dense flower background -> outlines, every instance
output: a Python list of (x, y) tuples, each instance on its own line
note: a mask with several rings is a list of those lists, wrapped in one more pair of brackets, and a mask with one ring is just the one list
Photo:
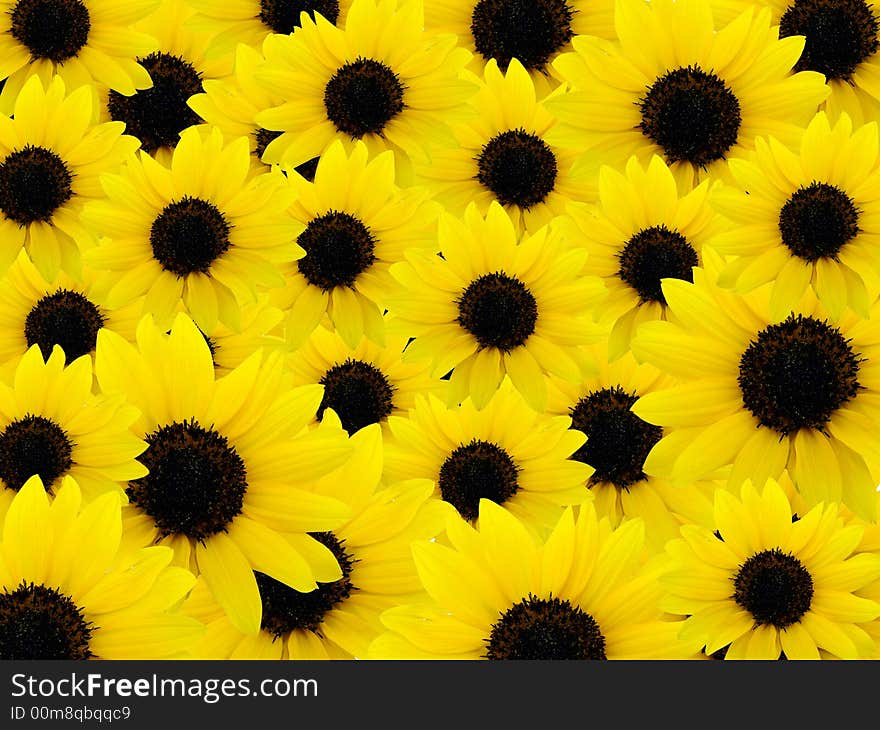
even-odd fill
[(880, 5), (855, 0), (0, 0), (0, 658), (491, 659), (880, 659), (880, 136)]

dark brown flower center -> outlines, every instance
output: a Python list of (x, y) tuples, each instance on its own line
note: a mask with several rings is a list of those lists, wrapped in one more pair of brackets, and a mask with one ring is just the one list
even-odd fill
[(343, 427), (350, 435), (368, 425), (384, 421), (393, 410), (393, 388), (384, 374), (372, 364), (348, 358), (345, 362), (335, 365), (326, 371), (320, 381), (324, 388), (324, 395), (317, 412), (317, 417), (321, 421), (325, 408), (331, 408), (339, 417)]
[(49, 358), (56, 344), (65, 352), (66, 364), (95, 350), (98, 331), (104, 326), (105, 319), (99, 308), (81, 293), (64, 289), (60, 289), (41, 298), (28, 313), (25, 320), (24, 332), (28, 347), (38, 344), (45, 360)]
[(47, 59), (56, 63), (62, 63), (76, 56), (87, 43), (90, 29), (90, 16), (87, 7), (79, 0), (18, 0), (11, 11), (11, 35), (28, 49), (33, 59)]
[(482, 149), (477, 158), (478, 181), (493, 193), (502, 205), (516, 205), (527, 209), (543, 201), (554, 188), (557, 174), (556, 157), (546, 143), (538, 137), (520, 129), (501, 133), (492, 138)]
[(811, 575), (797, 558), (776, 548), (762, 551), (748, 558), (740, 567), (734, 579), (734, 601), (751, 614), (758, 625), (772, 625), (779, 629), (783, 629), (798, 622), (810, 608), (813, 595), (813, 581)]
[(783, 244), (795, 255), (809, 262), (814, 262), (822, 258), (836, 258), (841, 248), (859, 233), (858, 212), (851, 198), (839, 188), (825, 183), (814, 182), (795, 191), (782, 207), (779, 217), (779, 228)]
[(513, 496), (519, 489), (517, 474), (519, 469), (507, 451), (493, 443), (474, 439), (470, 443), (457, 447), (446, 459), (440, 470), (438, 484), (443, 499), (453, 505), (464, 519), (471, 521), (476, 520), (479, 515), (479, 499), (488, 499), (500, 505)]
[(522, 282), (501, 272), (496, 272), (481, 276), (469, 284), (457, 302), (459, 313), (457, 322), (475, 337), (481, 348), (492, 347), (505, 351), (509, 351), (524, 344), (534, 331), (538, 316), (537, 303), (533, 295)]
[(662, 288), (662, 279), (673, 278), (693, 282), (693, 268), (699, 264), (697, 252), (684, 236), (677, 231), (670, 230), (664, 225), (642, 229), (630, 239), (618, 256), (620, 264), (618, 275), (622, 280), (638, 293), (641, 302), (657, 302), (667, 304)]
[(213, 204), (201, 199), (187, 196), (179, 200), (168, 204), (154, 221), (151, 228), (150, 241), (154, 257), (165, 269), (181, 278), (195, 272), (207, 273), (215, 260), (229, 248), (230, 226), (225, 217)]
[(41, 416), (29, 414), (8, 424), (0, 433), (0, 475), (6, 488), (18, 491), (30, 477), (38, 474), (46, 490), (51, 492), (53, 484), (71, 468), (73, 443), (63, 429), (53, 421)]
[(55, 211), (71, 198), (73, 177), (66, 163), (54, 152), (46, 148), (27, 145), (21, 149), (11, 152), (0, 166), (0, 207), (7, 218), (23, 226), (39, 221), (46, 222), (50, 221)]
[(368, 133), (381, 134), (385, 126), (404, 109), (403, 93), (404, 87), (397, 75), (383, 63), (367, 58), (359, 58), (340, 67), (333, 75), (325, 88), (324, 103), (329, 120), (333, 122), (338, 131), (357, 139)]
[(331, 211), (310, 221), (305, 231), (299, 235), (297, 242), (306, 251), (306, 255), (297, 261), (299, 270), (310, 284), (327, 291), (338, 286), (353, 286), (358, 276), (375, 263), (375, 240), (370, 230), (358, 219), (347, 213)]
[(307, 12), (313, 21), (315, 17), (315, 13), (319, 13), (331, 23), (335, 24), (338, 18), (339, 12), (338, 0), (260, 0), (260, 9), (259, 18), (266, 27), (279, 34), (290, 34), (297, 28), (301, 27), (300, 18), (302, 12)]

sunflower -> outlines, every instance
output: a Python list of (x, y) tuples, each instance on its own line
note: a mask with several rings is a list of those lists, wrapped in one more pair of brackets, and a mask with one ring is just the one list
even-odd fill
[(716, 30), (709, 3), (699, 0), (654, 0), (650, 4), (637, 0), (617, 0), (615, 22), (619, 45), (584, 36), (573, 40), (574, 52), (561, 54), (553, 65), (574, 91), (547, 101), (546, 106), (560, 121), (548, 135), (548, 142), (589, 150), (591, 159), (621, 166), (633, 153), (645, 160), (653, 154), (662, 154), (677, 176), (689, 184), (696, 178), (723, 173), (726, 158), (752, 148), (754, 137), (772, 133), (787, 143), (796, 138), (829, 92), (822, 75), (813, 71), (791, 72), (804, 46), (803, 36), (779, 39), (769, 9), (748, 8), (729, 24)]
[(63, 477), (69, 475), (76, 479), (86, 499), (90, 500), (107, 491), (121, 492), (126, 481), (145, 476), (146, 468), (135, 459), (146, 449), (146, 443), (131, 432), (130, 428), (139, 416), (137, 409), (114, 394), (92, 394), (93, 374), (91, 357), (82, 356), (65, 367), (65, 355), (57, 345), (45, 362), (39, 345), (33, 345), (19, 361), (10, 384), (0, 383), (0, 516), (4, 513), (16, 494), (31, 476), (38, 475), (48, 491), (52, 492)]
[(507, 380), (481, 411), (469, 399), (451, 409), (435, 396), (416, 395), (415, 405), (406, 416), (389, 416), (387, 425), (392, 435), (385, 447), (385, 475), (389, 480), (428, 479), (436, 483), (438, 496), (453, 505), (464, 520), (476, 521), (481, 498), (504, 506), (535, 530), (554, 525), (565, 506), (579, 504), (592, 497), (585, 485), (594, 470), (583, 462), (569, 458), (585, 443), (584, 433), (570, 429), (571, 417), (545, 415), (532, 410)]
[(476, 89), (472, 83), (458, 77), (470, 57), (469, 51), (457, 47), (454, 35), (426, 35), (423, 29), (423, 10), (421, 0), (383, 0), (353, 0), (342, 30), (318, 14), (313, 18), (303, 17), (302, 26), (293, 35), (270, 35), (262, 48), (268, 63), (256, 74), (257, 80), (284, 97), (285, 103), (257, 114), (256, 121), (267, 130), (284, 132), (265, 148), (264, 162), (299, 165), (321, 155), (335, 138), (348, 142), (361, 139), (373, 155), (390, 148), (397, 152), (395, 160), (401, 173), (407, 170), (410, 159), (426, 159), (428, 148), (452, 137), (449, 126), (466, 114), (465, 102)]
[(160, 0), (130, 0), (121, 4), (115, 0), (0, 0), (0, 81), (2, 85), (0, 96), (0, 113), (12, 114), (16, 99), (30, 76), (38, 76), (44, 86), (48, 86), (57, 73), (70, 90), (95, 85), (128, 95), (151, 86), (149, 74), (135, 59), (148, 54), (155, 48), (156, 39), (131, 26), (155, 11)]
[(520, 61), (513, 59), (503, 74), (494, 60), (486, 64), (485, 74), (473, 103), (478, 113), (476, 120), (454, 127), (457, 143), (454, 148), (434, 150), (430, 163), (415, 166), (418, 179), (424, 180), (450, 213), (461, 215), (470, 201), (476, 202), (481, 212), (485, 213), (491, 201), (499, 201), (510, 215), (518, 229), (533, 231), (564, 212), (567, 201), (593, 198), (593, 181), (588, 177), (573, 175), (571, 169), (577, 153), (548, 145), (543, 138), (556, 121), (536, 98), (535, 86)]
[[(857, 549), (859, 553), (870, 553), (875, 556), (880, 554), (880, 523), (866, 523), (856, 518), (856, 523), (864, 529), (863, 537)], [(873, 580), (856, 592), (857, 596), (868, 599), (880, 604), (880, 577)], [(860, 627), (869, 633), (875, 642), (875, 653), (869, 658), (880, 659), (880, 620), (875, 620)], [(877, 495), (878, 503), (880, 503), (880, 491)]]
[(318, 327), (304, 345), (289, 355), (294, 385), (319, 384), (324, 387), (324, 394), (317, 413), (318, 421), (323, 418), (325, 409), (330, 409), (336, 413), (346, 431), (351, 434), (373, 423), (380, 423), (385, 430), (388, 417), (393, 415), (404, 416), (414, 406), (416, 394), (441, 393), (447, 382), (429, 376), (427, 363), (403, 362), (403, 353), (407, 342), (406, 338), (389, 337), (383, 348), (364, 338), (354, 347), (349, 347), (338, 334), (323, 327)]
[(610, 363), (605, 345), (596, 345), (593, 354), (599, 372), (575, 384), (556, 378), (549, 378), (548, 415), (571, 417), (571, 428), (585, 434), (587, 439), (570, 458), (590, 465), (593, 470), (587, 481), (599, 516), (608, 518), (614, 528), (624, 519), (637, 517), (643, 519), (649, 547), (661, 548), (667, 540), (678, 536), (679, 526), (685, 521), (711, 525), (713, 483), (708, 481), (676, 486), (667, 479), (647, 475), (643, 469), (645, 459), (652, 448), (663, 436), (663, 428), (644, 421), (633, 413), (632, 408), (642, 396), (674, 384), (673, 380), (649, 364), (638, 364), (630, 353)]
[(352, 517), (337, 529), (314, 534), (315, 539), (334, 553), (342, 569), (341, 579), (320, 584), (314, 592), (302, 593), (266, 575), (256, 573), (263, 609), (260, 632), (244, 635), (223, 616), (202, 584), (198, 583), (182, 610), (207, 624), (206, 637), (192, 650), (195, 658), (272, 659), (340, 659), (365, 658), (370, 642), (384, 631), (379, 617), (383, 611), (424, 596), (410, 549), (412, 541), (433, 539), (445, 526), (448, 505), (431, 498), (435, 487), (429, 480), (413, 480), (380, 488), (381, 460), (371, 456), (382, 451), (381, 430), (375, 424), (356, 433), (354, 458), (317, 485), (316, 493), (334, 497), (352, 506)]
[(693, 267), (702, 265), (701, 246), (722, 228), (720, 216), (715, 215), (708, 202), (710, 180), (705, 180), (695, 188), (677, 182), (670, 169), (659, 156), (654, 155), (644, 168), (634, 156), (628, 160), (624, 173), (603, 165), (599, 175), (599, 205), (594, 208), (581, 203), (571, 203), (568, 208), (571, 240), (586, 247), (589, 252), (585, 272), (602, 277), (609, 293), (600, 306), (601, 321), (611, 325), (608, 355), (613, 361), (629, 350), (632, 335), (642, 322), (666, 318), (666, 304), (660, 281), (670, 277), (687, 281), (693, 281)]
[(132, 429), (149, 444), (139, 460), (150, 472), (130, 482), (126, 490), (130, 503), (124, 509), (124, 539), (133, 549), (158, 542), (174, 549), (174, 562), (202, 576), (212, 594), (234, 625), (247, 634), (259, 630), (262, 610), (254, 569), (301, 591), (313, 590), (319, 581), (339, 580), (341, 570), (332, 552), (305, 533), (336, 529), (349, 515), (349, 508), (340, 501), (309, 492), (312, 482), (342, 464), (352, 452), (346, 433), (332, 422), (307, 432), (322, 396), (321, 386), (289, 387), (280, 353), (255, 353), (227, 375), (217, 379), (207, 342), (192, 320), (179, 313), (168, 336), (146, 316), (137, 329), (137, 349), (115, 333), (103, 329), (99, 334), (95, 369), (104, 392), (121, 392), (142, 412)]
[(0, 271), (6, 272), (23, 246), (44, 278), (52, 281), (62, 268), (75, 276), (79, 274), (80, 256), (78, 245), (90, 246), (90, 237), (79, 221), (79, 214), (86, 201), (100, 196), (99, 174), (115, 171), (137, 148), (137, 140), (123, 134), (123, 124), (94, 124), (94, 105), (91, 89), (83, 86), (67, 96), (63, 80), (56, 75), (45, 89), (37, 76), (29, 79), (15, 101), (14, 118), (0, 117)]
[(379, 659), (601, 660), (606, 659), (684, 659), (695, 655), (695, 648), (676, 639), (682, 621), (667, 620), (658, 606), (663, 593), (657, 581), (665, 568), (658, 563), (645, 568), (640, 563), (645, 540), (641, 520), (627, 521), (614, 530), (589, 504), (581, 507), (576, 518), (567, 508), (544, 543), (539, 543), (516, 517), (488, 500), (481, 500), (479, 531), (460, 520), (450, 520), (446, 528), (450, 546), (437, 542), (415, 542), (412, 549), (423, 586), (434, 602), (389, 609), (381, 618), (389, 631), (371, 644), (369, 657)]
[(770, 317), (766, 286), (746, 298), (712, 287), (703, 271), (695, 269), (694, 283), (665, 279), (663, 287), (674, 321), (643, 323), (633, 342), (633, 354), (682, 379), (683, 384), (643, 396), (632, 409), (643, 420), (669, 429), (647, 457), (645, 472), (683, 482), (701, 478), (732, 465), (727, 484), (736, 490), (747, 478), (760, 485), (787, 469), (808, 506), (841, 501), (865, 519), (875, 519), (875, 495), (880, 457), (875, 431), (880, 373), (876, 308), (872, 323), (850, 313), (835, 321), (816, 301), (780, 318)]
[(108, 295), (108, 305), (145, 293), (144, 311), (153, 314), (159, 323), (168, 325), (181, 299), (203, 331), (211, 331), (219, 321), (235, 329), (239, 328), (240, 304), (255, 300), (256, 290), (284, 283), (275, 265), (279, 262), (294, 259), (305, 253), (293, 240), (301, 227), (287, 212), (293, 193), (280, 172), (252, 174), (247, 140), (242, 137), (225, 144), (218, 129), (203, 137), (196, 128), (184, 132), (167, 168), (142, 151), (126, 165), (121, 174), (102, 177), (105, 198), (87, 205), (82, 220), (109, 237), (85, 254), (88, 263), (97, 269), (118, 272)]
[(120, 551), (122, 525), (119, 493), (108, 493), (81, 507), (81, 492), (73, 478), (65, 477), (51, 506), (41, 480), (35, 475), (20, 489), (5, 515), (0, 552), (0, 660), (162, 659), (179, 657), (204, 634), (205, 626), (175, 609), (195, 582), (192, 574), (182, 568), (169, 566), (173, 552), (167, 547), (148, 547), (133, 554)]
[(730, 171), (738, 186), (724, 186), (713, 197), (713, 205), (733, 222), (728, 231), (713, 239), (712, 246), (720, 253), (733, 258), (722, 275), (722, 281), (744, 292), (773, 280), (771, 312), (776, 317), (794, 308), (809, 286), (834, 318), (840, 317), (847, 304), (867, 318), (871, 302), (880, 290), (880, 256), (875, 251), (880, 241), (880, 219), (880, 172), (877, 124), (873, 122), (854, 131), (850, 118), (844, 113), (832, 127), (826, 114), (820, 112), (806, 129), (798, 152), (793, 152), (773, 138), (757, 140), (755, 155), (749, 160), (730, 160)]
[(446, 213), (440, 218), (439, 243), (442, 257), (418, 251), (407, 252), (406, 261), (394, 265), (390, 271), (400, 285), (398, 293), (388, 299), (388, 308), (395, 319), (390, 328), (417, 339), (407, 347), (407, 358), (432, 360), (432, 374), (443, 376), (451, 370), (449, 403), (459, 403), (469, 396), (478, 408), (485, 406), (506, 373), (533, 408), (542, 409), (546, 402), (546, 374), (554, 374), (576, 383), (588, 367), (580, 346), (602, 335), (592, 324), (589, 312), (605, 292), (599, 278), (582, 275), (587, 251), (569, 247), (553, 226), (545, 226), (532, 234), (518, 235), (508, 214), (493, 200), (484, 219), (475, 204), (469, 205), (462, 220)]
[(740, 499), (725, 490), (716, 491), (714, 511), (716, 529), (694, 525), (682, 526), (682, 538), (667, 544), (671, 568), (661, 579), (669, 594), (663, 604), (667, 610), (688, 616), (681, 628), (681, 637), (704, 646), (706, 655), (721, 651), (726, 659), (820, 659), (820, 650), (842, 659), (864, 658), (874, 651), (873, 641), (863, 626), (880, 617), (880, 604), (853, 594), (880, 576), (880, 554), (854, 554), (864, 531), (860, 526), (844, 526), (837, 504), (818, 504), (804, 515), (793, 515), (788, 499), (777, 483), (770, 479), (759, 493), (749, 480), (743, 484)]

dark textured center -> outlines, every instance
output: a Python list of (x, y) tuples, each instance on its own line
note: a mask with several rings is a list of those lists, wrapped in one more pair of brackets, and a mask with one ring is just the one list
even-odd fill
[(0, 595), (0, 660), (86, 660), (93, 656), (89, 644), (94, 627), (85, 620), (82, 609), (77, 606), (70, 597), (52, 588), (23, 581), (17, 588), (11, 591), (6, 587)]
[(331, 532), (309, 534), (332, 551), (340, 566), (343, 575), (339, 580), (328, 583), (318, 583), (316, 590), (306, 593), (300, 592), (262, 573), (254, 571), (262, 602), (262, 629), (276, 638), (284, 637), (294, 630), (305, 630), (320, 633), (320, 627), (327, 613), (345, 601), (357, 588), (352, 584), (351, 575), (356, 559), (344, 548), (344, 541), (340, 540)]
[(182, 278), (194, 272), (208, 273), (212, 263), (230, 247), (229, 236), (230, 226), (223, 214), (210, 202), (187, 196), (166, 206), (151, 226), (150, 241), (154, 257), (164, 269)]
[(639, 103), (642, 119), (640, 126), (641, 132), (663, 149), (668, 163), (687, 161), (698, 167), (705, 167), (712, 162), (721, 159), (737, 141), (741, 120), (740, 102), (722, 79), (695, 66), (673, 69), (655, 80)]
[(24, 332), (28, 347), (38, 344), (45, 360), (49, 358), (55, 345), (59, 345), (65, 353), (66, 364), (95, 350), (98, 332), (104, 324), (105, 319), (98, 307), (81, 293), (63, 289), (40, 298), (28, 313), (25, 320)]
[(810, 428), (822, 431), (836, 410), (856, 396), (861, 387), (858, 380), (859, 359), (839, 330), (820, 320), (793, 314), (781, 323), (770, 325), (757, 334), (741, 357), (738, 380), (744, 404), (761, 425), (775, 430), (784, 436), (802, 428)]
[(479, 515), (479, 502), (482, 497), (501, 505), (518, 491), (518, 467), (506, 451), (493, 443), (474, 439), (469, 444), (458, 446), (447, 458), (440, 469), (438, 484), (443, 499), (453, 505), (464, 519), (474, 521)]
[(878, 51), (878, 22), (872, 7), (864, 0), (795, 0), (782, 15), (779, 27), (779, 38), (791, 36), (805, 36), (805, 45), (801, 56), (794, 68), (795, 71), (811, 70), (824, 74), (829, 81), (835, 79), (850, 81), (858, 66)]
[(797, 558), (776, 548), (762, 551), (748, 558), (740, 567), (734, 579), (734, 599), (737, 604), (751, 613), (757, 625), (771, 624), (780, 630), (798, 622), (810, 608), (813, 595), (813, 581), (811, 575)]
[(813, 182), (809, 186), (799, 188), (782, 207), (779, 217), (779, 228), (783, 242), (793, 254), (811, 263), (827, 257), (835, 259), (841, 248), (859, 233), (857, 209), (848, 195), (836, 187), (825, 183)]
[(593, 467), (595, 471), (590, 478), (590, 485), (609, 482), (618, 488), (627, 489), (634, 484), (647, 478), (643, 470), (644, 462), (654, 445), (663, 437), (662, 427), (647, 423), (632, 412), (631, 408), (638, 399), (638, 394), (628, 393), (618, 386), (590, 392), (570, 410), (573, 428), (587, 434), (587, 441), (570, 457)]
[(573, 10), (565, 0), (478, 0), (472, 14), (471, 29), (476, 49), (487, 61), (495, 58), (500, 69), (505, 70), (512, 58), (517, 58), (526, 69), (543, 71), (550, 59), (568, 43), (574, 35), (571, 26)]
[(519, 129), (499, 133), (485, 145), (477, 158), (478, 179), (481, 184), (493, 192), (501, 205), (516, 205), (526, 209), (543, 201), (554, 188), (557, 172), (556, 158), (546, 143), (536, 136)]
[(290, 34), (297, 28), (301, 27), (300, 18), (302, 12), (307, 12), (313, 21), (316, 12), (320, 14), (331, 23), (335, 24), (338, 18), (339, 12), (338, 0), (260, 0), (260, 12), (259, 17), (263, 24), (276, 33), (285, 34)]
[(332, 408), (341, 420), (343, 428), (351, 435), (365, 426), (385, 420), (393, 410), (393, 389), (385, 375), (373, 365), (359, 360), (348, 359), (343, 363), (335, 365), (325, 372), (319, 383), (325, 387), (323, 398), (316, 415), (321, 421), (325, 408)]
[(31, 476), (39, 475), (46, 490), (50, 492), (55, 481), (67, 472), (72, 467), (72, 452), (73, 444), (64, 430), (53, 421), (43, 417), (29, 414), (8, 424), (0, 434), (0, 475), (6, 488), (18, 491)]
[(153, 83), (152, 88), (139, 90), (133, 96), (126, 96), (114, 91), (109, 91), (108, 110), (112, 120), (126, 122), (126, 133), (139, 139), (144, 150), (151, 153), (161, 147), (173, 147), (177, 145), (180, 132), (190, 126), (202, 123), (202, 119), (187, 105), (187, 100), (195, 94), (203, 93), (202, 77), (192, 64), (180, 57), (166, 53), (156, 52), (137, 60), (148, 71)]
[(534, 331), (538, 314), (536, 299), (521, 281), (500, 272), (496, 272), (481, 276), (469, 284), (457, 302), (459, 313), (457, 320), (459, 324), (476, 338), (481, 348), (492, 347), (505, 351), (509, 351), (523, 344)]
[(11, 152), (0, 166), (0, 207), (7, 218), (23, 226), (39, 221), (48, 222), (56, 210), (72, 197), (72, 174), (62, 159), (50, 149), (28, 145), (21, 149)]
[(130, 483), (126, 491), (131, 501), (153, 519), (162, 536), (182, 534), (199, 541), (226, 530), (227, 526), (241, 511), (247, 487), (247, 476), (244, 462), (225, 437), (212, 429), (205, 429), (193, 420), (163, 426), (145, 437), (149, 448), (137, 459), (149, 469), (149, 474)]
[(618, 275), (622, 280), (638, 293), (641, 302), (655, 301), (663, 304), (667, 303), (662, 290), (662, 279), (673, 278), (693, 282), (693, 268), (699, 264), (697, 252), (684, 236), (661, 225), (644, 229), (632, 236), (618, 256), (620, 264)]
[(324, 102), (328, 117), (334, 124), (338, 131), (357, 139), (368, 133), (381, 134), (386, 124), (404, 109), (403, 95), (404, 87), (395, 73), (383, 63), (367, 58), (359, 58), (354, 61), (345, 64), (336, 71), (325, 87)]
[(60, 64), (76, 55), (87, 44), (90, 28), (90, 17), (87, 7), (79, 0), (18, 0), (11, 11), (11, 35), (30, 51), (32, 59), (47, 59)]
[(305, 256), (297, 261), (299, 270), (309, 283), (326, 291), (339, 286), (353, 286), (358, 275), (368, 269), (375, 261), (374, 249), (375, 241), (370, 231), (361, 221), (347, 213), (331, 211), (309, 222), (305, 231), (299, 235), (297, 242), (306, 252)]
[(605, 639), (598, 624), (592, 616), (568, 601), (557, 598), (541, 599), (530, 595), (503, 613), (493, 625), (487, 643), (486, 658), (490, 660), (606, 660)]

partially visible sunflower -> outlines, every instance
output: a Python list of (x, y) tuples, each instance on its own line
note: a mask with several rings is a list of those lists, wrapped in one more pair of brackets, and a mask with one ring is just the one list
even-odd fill
[(126, 165), (121, 174), (102, 177), (105, 199), (88, 204), (82, 215), (84, 221), (108, 237), (86, 253), (87, 262), (95, 268), (117, 273), (107, 298), (110, 306), (146, 292), (143, 310), (154, 315), (160, 325), (168, 326), (181, 300), (202, 329), (212, 331), (218, 321), (236, 329), (240, 326), (240, 305), (256, 300), (257, 290), (284, 283), (275, 265), (301, 256), (304, 252), (293, 240), (302, 227), (287, 212), (294, 195), (280, 171), (253, 174), (247, 141), (244, 137), (225, 143), (218, 129), (203, 137), (195, 127), (184, 133), (167, 168), (142, 151)]
[(806, 289), (811, 287), (833, 318), (840, 317), (847, 305), (867, 318), (871, 304), (880, 293), (880, 162), (878, 158), (878, 131), (876, 121), (855, 130), (848, 115), (843, 114), (832, 127), (825, 112), (819, 113), (807, 127), (798, 151), (791, 151), (774, 138), (756, 140), (756, 154), (748, 160), (730, 160), (730, 172), (738, 185), (721, 187), (713, 193), (712, 204), (733, 223), (727, 231), (711, 241), (714, 249), (731, 258), (720, 280), (740, 291), (749, 291), (772, 280), (771, 313), (777, 317), (796, 307)]
[(477, 520), (480, 501), (486, 499), (503, 506), (536, 531), (555, 525), (564, 507), (582, 503), (592, 498), (586, 484), (593, 471), (591, 467), (570, 458), (585, 443), (584, 433), (570, 429), (571, 419), (568, 415), (552, 416), (534, 412), (507, 380), (481, 411), (469, 399), (451, 409), (435, 396), (416, 396), (415, 405), (406, 416), (389, 416), (388, 425), (392, 437), (385, 446), (385, 475), (388, 480), (429, 479), (436, 483), (438, 496), (453, 505), (464, 520)]
[(469, 205), (462, 220), (446, 213), (440, 218), (439, 247), (443, 257), (419, 251), (407, 252), (406, 260), (390, 269), (400, 285), (399, 292), (387, 300), (396, 332), (416, 338), (407, 349), (407, 357), (431, 360), (433, 375), (442, 376), (451, 371), (449, 403), (459, 403), (469, 396), (478, 408), (485, 406), (506, 373), (533, 408), (542, 409), (546, 402), (546, 374), (554, 374), (576, 383), (590, 366), (580, 347), (603, 334), (592, 325), (590, 313), (605, 291), (599, 278), (584, 275), (585, 249), (570, 247), (552, 224), (529, 235), (517, 234), (509, 215), (493, 200), (484, 218), (475, 204)]
[(570, 508), (564, 511), (547, 540), (540, 543), (516, 517), (488, 500), (481, 500), (478, 531), (461, 520), (450, 520), (446, 528), (450, 546), (439, 542), (414, 542), (413, 553), (424, 588), (434, 601), (387, 610), (381, 620), (389, 630), (370, 646), (371, 659), (602, 660), (607, 659), (691, 659), (697, 649), (677, 638), (682, 621), (669, 620), (658, 606), (663, 593), (658, 580), (666, 568), (657, 562), (643, 568), (644, 531), (641, 520), (626, 521), (614, 530), (589, 504), (581, 507), (576, 518)]
[(81, 491), (74, 480), (66, 476), (51, 505), (39, 476), (28, 480), (5, 513), (0, 550), (0, 660), (172, 659), (182, 657), (206, 632), (203, 624), (180, 613), (176, 608), (195, 582), (192, 573), (181, 568), (168, 566), (174, 553), (167, 547), (148, 547), (133, 554), (120, 551), (122, 526), (119, 494), (109, 493), (81, 506)]
[(591, 199), (596, 192), (591, 177), (573, 175), (570, 169), (578, 153), (547, 144), (545, 137), (556, 121), (536, 97), (535, 86), (521, 63), (514, 58), (503, 74), (494, 60), (487, 63), (479, 91), (473, 101), (478, 114), (474, 120), (454, 127), (457, 145), (433, 151), (429, 162), (416, 166), (417, 179), (424, 180), (450, 213), (461, 215), (470, 202), (475, 202), (483, 215), (491, 202), (498, 201), (512, 218), (517, 229), (533, 231), (564, 212), (567, 201)]
[(670, 571), (660, 578), (669, 593), (662, 604), (668, 611), (688, 616), (681, 628), (681, 638), (703, 645), (707, 656), (721, 651), (725, 659), (820, 659), (820, 650), (840, 659), (868, 658), (876, 649), (865, 627), (880, 616), (880, 604), (854, 594), (880, 576), (880, 554), (854, 553), (864, 532), (862, 526), (844, 526), (837, 504), (818, 504), (805, 514), (795, 516), (782, 489), (771, 478), (759, 492), (749, 480), (743, 484), (740, 499), (723, 489), (715, 492), (715, 528), (693, 525), (682, 526), (682, 539), (669, 542)]

